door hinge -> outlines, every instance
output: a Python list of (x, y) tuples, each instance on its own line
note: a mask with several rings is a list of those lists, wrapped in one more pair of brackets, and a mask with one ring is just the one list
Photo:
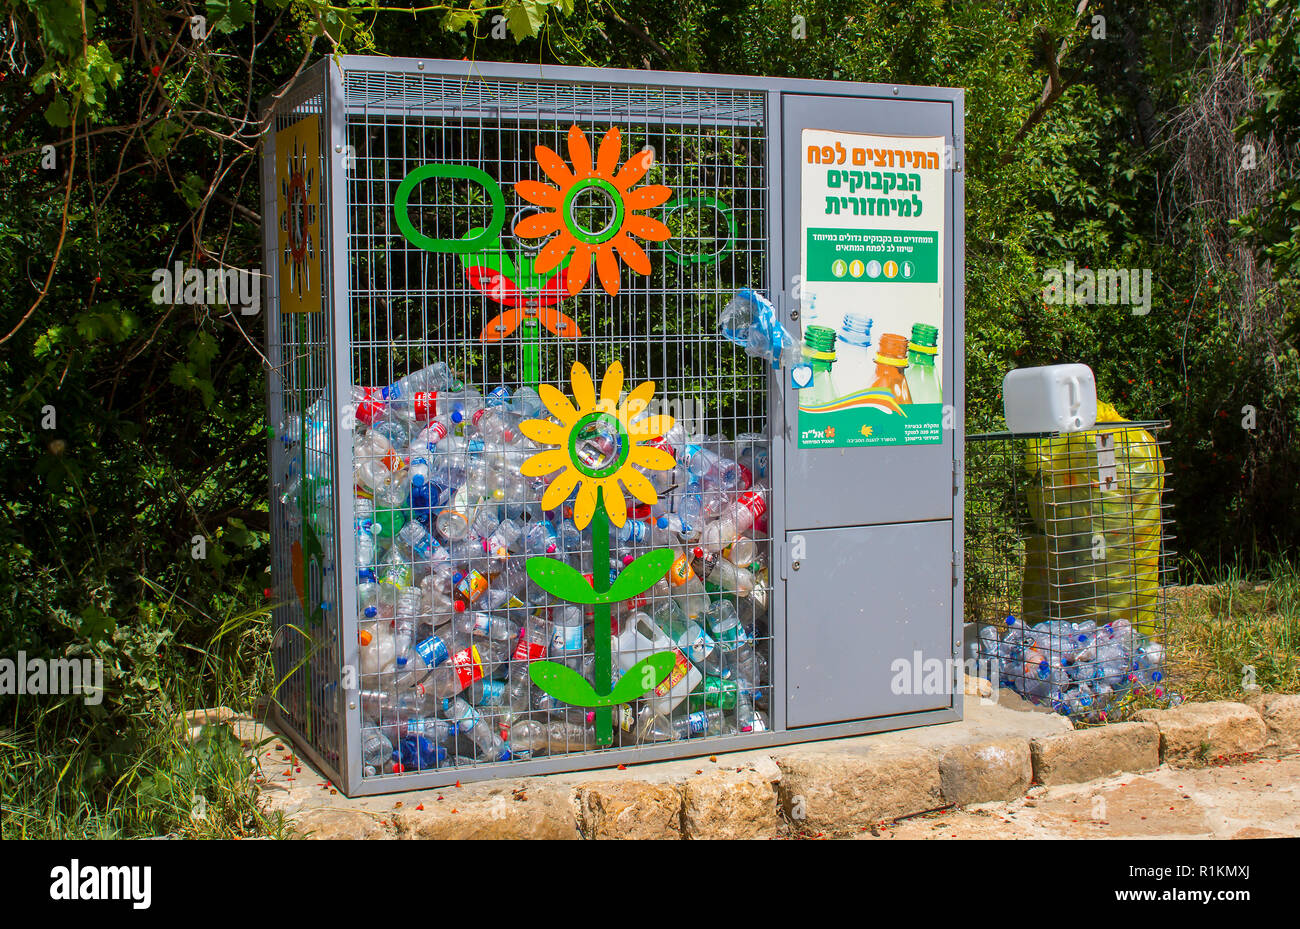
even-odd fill
[(779, 575), (782, 580), (788, 579), (788, 546), (786, 541), (783, 539), (778, 542), (779, 560)]
[(964, 571), (964, 553), (961, 551), (952, 551), (952, 583), (953, 587), (957, 587), (962, 582)]
[(955, 497), (961, 492), (964, 472), (964, 460), (958, 457), (953, 459), (952, 482), (952, 492)]

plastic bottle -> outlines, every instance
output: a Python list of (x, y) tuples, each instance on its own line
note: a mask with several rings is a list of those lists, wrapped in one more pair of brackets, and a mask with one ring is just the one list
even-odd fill
[(396, 451), (389, 440), (382, 435), (368, 429), (364, 434), (359, 434), (354, 441), (354, 482), (372, 493), (386, 483), (394, 473), (400, 471), (404, 466), (401, 456)]
[(527, 617), (521, 630), (512, 656), (507, 687), (507, 701), (509, 706), (518, 712), (526, 712), (530, 707), (532, 686), (528, 668), (532, 662), (546, 658), (552, 641), (551, 623), (544, 614), (534, 614)]
[(742, 598), (748, 598), (758, 584), (748, 569), (736, 565), (719, 555), (701, 552), (702, 556), (692, 564), (698, 576), (702, 576), (706, 583), (706, 590), (712, 589)]
[(734, 503), (728, 507), (712, 522), (704, 526), (700, 534), (699, 545), (708, 552), (718, 552), (734, 542), (744, 533), (749, 531), (766, 514), (769, 489), (764, 482), (759, 481), (749, 490), (738, 495)]
[(425, 736), (416, 734), (407, 736), (401, 739), (396, 750), (392, 752), (391, 758), (395, 769), (400, 764), (402, 771), (416, 771), (437, 768), (447, 759), (447, 750), (444, 746), (436, 744)]
[(507, 745), (472, 705), (460, 696), (443, 701), (443, 710), (444, 716), (455, 723), (458, 734), (473, 743), (478, 750), (480, 761), (503, 761), (509, 759), (510, 753)]
[(572, 604), (563, 604), (552, 610), (551, 629), (550, 658), (576, 670), (581, 670), (584, 645), (583, 638), (584, 618), (582, 609)]
[(396, 653), (391, 621), (377, 620), (359, 623), (358, 635), (359, 653), (359, 666), (363, 676), (371, 676), (390, 672), (394, 666)]
[(716, 647), (716, 642), (708, 633), (700, 621), (687, 618), (675, 600), (663, 598), (656, 606), (652, 614), (655, 622), (683, 651), (694, 664), (703, 668)]
[(519, 435), (518, 429), (520, 418), (508, 409), (496, 408), (485, 408), (473, 414), (472, 422), (486, 443), (499, 443), (508, 445), (515, 442)]
[(509, 730), (509, 745), (513, 758), (528, 758), (546, 754), (549, 746), (549, 733), (546, 726), (536, 720), (523, 719), (513, 722)]
[(652, 590), (655, 596), (664, 595), (671, 596), (678, 604), (689, 619), (700, 620), (709, 605), (709, 597), (703, 585), (696, 576), (691, 566), (691, 557), (680, 553), (675, 559), (665, 578), (658, 582)]
[[(483, 657), (475, 643), (456, 651), (447, 659), (442, 661), (423, 677), (411, 673), (409, 680), (412, 689), (425, 706), (429, 706), (429, 701), (447, 699), (465, 690), (475, 681), (484, 678)], [(405, 682), (399, 677), (398, 688)]]
[(536, 418), (545, 414), (545, 408), (536, 389), (526, 385), (516, 389), (511, 399), (511, 409), (523, 419)]
[(684, 521), (679, 514), (668, 513), (659, 516), (651, 524), (650, 542), (653, 547), (674, 546), (697, 539), (700, 531)]
[(699, 479), (701, 483), (726, 490), (736, 488), (739, 480), (739, 472), (737, 463), (697, 444), (687, 444), (682, 452), (688, 473)]
[(548, 519), (540, 519), (531, 522), (525, 531), (524, 536), (525, 551), (532, 555), (547, 554), (553, 554), (559, 549), (559, 541), (558, 534), (553, 524)]
[(393, 752), (393, 746), (391, 740), (381, 731), (374, 729), (367, 729), (363, 731), (362, 744), (362, 755), (367, 777), (381, 772), (386, 764), (390, 763)]
[(670, 718), (657, 713), (649, 719), (644, 730), (646, 738), (653, 741), (678, 740), (704, 736), (715, 736), (725, 734), (728, 728), (725, 709), (713, 707)]
[(719, 664), (738, 685), (752, 693), (756, 693), (759, 685), (758, 667), (752, 637), (741, 622), (733, 603), (725, 599), (712, 602), (706, 614), (709, 631), (717, 642), (717, 652)]

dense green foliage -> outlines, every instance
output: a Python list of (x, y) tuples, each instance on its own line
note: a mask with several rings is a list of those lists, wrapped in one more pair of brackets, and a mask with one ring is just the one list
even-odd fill
[[(260, 267), (256, 102), (313, 59), (338, 50), (966, 87), (966, 269), (968, 417), (972, 431), (998, 426), (1001, 375), (1012, 366), (1083, 360), (1097, 371), (1100, 394), (1132, 418), (1169, 418), (1179, 547), (1211, 570), (1287, 551), (1300, 537), (1297, 436), (1300, 384), (1293, 291), (1300, 262), (1300, 26), (1289, 4), (1219, 0), (1077, 5), (1053, 0), (1007, 3), (928, 0), (645, 0), (433, 3), (359, 0), (87, 0), (0, 0), (0, 148), (0, 265), (8, 285), (0, 296), (0, 454), (3, 458), (0, 589), (9, 616), (0, 629), (0, 653), (99, 655), (108, 663), (107, 696), (99, 709), (0, 698), (0, 786), (5, 834), (36, 828), (22, 816), (86, 822), (79, 810), (117, 809), (91, 830), (161, 831), (185, 819), (121, 813), (158, 807), (147, 799), (206, 769), (184, 745), (155, 736), (179, 708), (223, 702), (246, 707), (267, 685), (264, 588), (268, 587), (264, 389), (260, 319), (212, 307), (152, 303), (152, 270), (170, 265)], [(1078, 267), (1152, 269), (1154, 299), (1145, 317), (1124, 306), (1053, 306), (1043, 302), (1043, 270), (1071, 261)], [(36, 771), (65, 779), (13, 814)], [(1240, 180), (1241, 144), (1256, 146), (1259, 167)], [(207, 38), (194, 38), (190, 16), (207, 16)], [(243, 810), (221, 828), (238, 830)]]

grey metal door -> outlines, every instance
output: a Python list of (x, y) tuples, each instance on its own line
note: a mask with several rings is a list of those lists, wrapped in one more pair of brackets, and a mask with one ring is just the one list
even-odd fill
[(797, 727), (952, 707), (951, 578), (946, 561), (940, 563), (936, 554), (950, 549), (951, 522), (935, 521), (787, 533), (787, 549), (797, 556), (788, 570), (787, 606), (791, 619), (787, 647), (787, 725)]
[[(954, 409), (947, 415), (940, 444), (811, 449), (797, 447), (798, 395), (784, 379), (785, 440), (785, 527), (791, 529), (849, 526), (953, 518), (953, 464), (960, 420)], [(808, 95), (782, 95), (781, 112), (785, 188), (783, 198), (785, 279), (792, 282), (800, 267), (801, 135), (804, 128), (904, 136), (944, 136), (951, 151), (955, 120), (953, 103), (892, 98), (872, 99)], [(949, 231), (940, 247), (944, 269), (943, 320), (942, 331), (947, 342), (942, 357), (943, 404), (956, 408), (954, 390), (961, 368), (953, 363), (963, 352), (961, 327), (954, 325), (954, 296), (961, 284), (951, 242), (961, 236), (961, 217), (953, 215), (955, 183), (947, 184), (944, 229)], [(794, 336), (801, 336), (801, 321), (786, 315), (786, 325)]]

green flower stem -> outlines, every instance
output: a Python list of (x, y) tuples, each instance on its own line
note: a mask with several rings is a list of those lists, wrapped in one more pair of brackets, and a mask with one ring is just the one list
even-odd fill
[(540, 384), (540, 362), (539, 323), (536, 319), (527, 318), (522, 321), (521, 339), (523, 378), (524, 383), (535, 388)]
[[(610, 604), (597, 602), (594, 607), (594, 683), (596, 692), (601, 695), (610, 694), (612, 686), (610, 627)], [(603, 490), (598, 487), (595, 510), (592, 520), (593, 550), (593, 586), (598, 595), (608, 591), (610, 586), (609, 569), (609, 521), (603, 498)], [(613, 743), (612, 707), (601, 707), (596, 710), (596, 741), (598, 745), (607, 746)]]

